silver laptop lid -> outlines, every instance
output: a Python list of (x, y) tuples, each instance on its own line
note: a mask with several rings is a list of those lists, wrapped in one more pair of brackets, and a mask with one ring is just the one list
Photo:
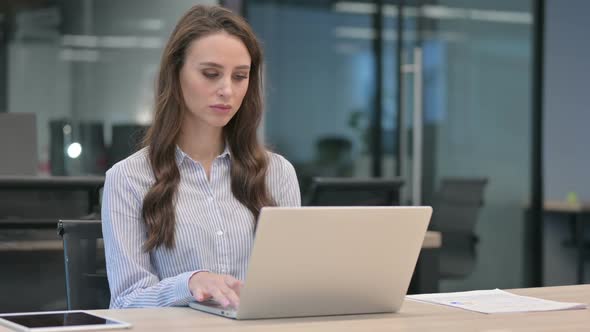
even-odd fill
[(404, 299), (425, 235), (432, 212), (431, 207), (318, 207), (288, 208), (270, 207), (262, 209), (257, 226), (256, 237), (243, 290), (240, 297), (240, 307), (237, 314), (237, 319), (285, 317), (392, 312), (398, 311)]

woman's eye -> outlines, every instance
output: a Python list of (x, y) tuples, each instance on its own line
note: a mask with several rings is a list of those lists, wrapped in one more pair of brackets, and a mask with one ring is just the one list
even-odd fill
[(203, 75), (208, 78), (214, 78), (218, 76), (218, 73), (212, 72), (203, 72)]
[(240, 81), (243, 80), (247, 80), (248, 78), (248, 76), (246, 75), (235, 75), (234, 77), (235, 79)]

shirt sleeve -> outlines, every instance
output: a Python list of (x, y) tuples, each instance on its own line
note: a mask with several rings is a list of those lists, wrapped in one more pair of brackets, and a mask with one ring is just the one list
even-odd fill
[(111, 296), (110, 308), (117, 308), (168, 306), (177, 306), (186, 305), (193, 299), (187, 283), (191, 276), (200, 271), (189, 271), (170, 278), (159, 279), (151, 262), (149, 252), (145, 252), (143, 248), (146, 241), (146, 227), (142, 220), (141, 215), (142, 200), (137, 191), (133, 189), (128, 178), (124, 173), (124, 169), (118, 165), (107, 172), (103, 191), (102, 222), (107, 272)]
[(301, 197), (299, 185), (295, 170), (291, 163), (283, 157), (275, 154), (273, 157), (278, 164), (276, 173), (271, 175), (276, 179), (271, 179), (272, 183), (279, 184), (279, 188), (275, 191), (278, 193), (274, 198), (278, 206), (283, 207), (301, 207)]

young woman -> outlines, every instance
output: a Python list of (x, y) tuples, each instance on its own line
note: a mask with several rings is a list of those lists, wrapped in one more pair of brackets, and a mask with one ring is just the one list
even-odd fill
[(257, 139), (257, 129), (260, 123), (263, 109), (261, 85), (262, 52), (251, 27), (239, 16), (223, 8), (198, 5), (190, 9), (178, 22), (164, 50), (157, 82), (154, 120), (145, 140), (145, 148), (113, 166), (106, 174), (102, 208), (103, 232), (108, 276), (111, 293), (111, 308), (184, 305), (193, 300), (202, 301), (212, 298), (224, 306), (238, 307), (240, 289), (244, 278), (253, 241), (257, 218), (263, 206), (300, 206), (300, 193), (294, 168), (285, 158), (264, 149)]

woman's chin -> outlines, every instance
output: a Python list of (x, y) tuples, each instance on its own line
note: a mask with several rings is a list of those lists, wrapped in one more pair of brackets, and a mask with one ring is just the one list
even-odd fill
[(216, 119), (212, 121), (209, 122), (210, 127), (221, 128), (225, 127), (230, 121), (232, 117), (228, 117), (226, 118), (220, 119)]

